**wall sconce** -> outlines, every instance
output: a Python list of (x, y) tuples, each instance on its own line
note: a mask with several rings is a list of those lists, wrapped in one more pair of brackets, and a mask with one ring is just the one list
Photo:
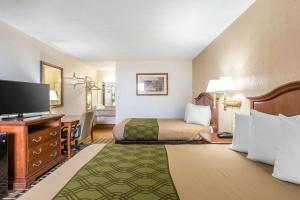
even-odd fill
[(224, 92), (224, 103), (223, 101), (224, 107), (225, 112), (227, 109), (227, 107), (241, 107), (242, 101), (241, 103), (241, 99), (237, 98), (231, 98), (229, 97), (227, 92), (233, 91), (235, 90), (232, 77), (220, 77), (219, 82), (219, 86), (217, 91), (221, 91)]
[(242, 103), (241, 99), (239, 98), (229, 98), (227, 93), (224, 93), (224, 109), (226, 112), (228, 106), (229, 107), (239, 107), (237, 108), (241, 107)]
[(242, 102), (240, 98), (230, 98), (228, 94), (228, 92), (233, 91), (235, 90), (233, 82), (232, 77), (220, 77), (220, 79), (218, 80), (209, 80), (209, 82), (207, 87), (206, 92), (213, 93), (213, 107), (216, 108), (216, 93), (224, 93), (224, 99), (223, 103), (225, 112), (227, 109), (227, 107), (241, 107)]

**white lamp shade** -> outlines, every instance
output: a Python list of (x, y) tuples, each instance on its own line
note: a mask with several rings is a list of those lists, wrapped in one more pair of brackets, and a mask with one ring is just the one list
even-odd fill
[(49, 95), (50, 93), (50, 100), (53, 101), (57, 101), (58, 99), (58, 98), (57, 94), (55, 90), (50, 90)]
[(233, 81), (232, 77), (220, 77), (219, 82), (219, 89), (218, 87), (217, 91), (222, 92), (227, 91), (231, 91), (235, 90)]
[(208, 86), (207, 87), (206, 92), (213, 93), (217, 91), (218, 91), (220, 83), (219, 85), (219, 82), (221, 81), (217, 80), (209, 80)]

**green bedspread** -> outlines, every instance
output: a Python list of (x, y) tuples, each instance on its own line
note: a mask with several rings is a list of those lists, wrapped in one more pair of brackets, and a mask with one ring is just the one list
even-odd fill
[(167, 153), (164, 145), (123, 145), (109, 144), (83, 167), (76, 174), (64, 187), (56, 196), (54, 200), (68, 199), (73, 200), (82, 199), (125, 200), (178, 200), (179, 198), (171, 177), (169, 170)]
[(127, 140), (136, 141), (145, 140), (149, 141), (158, 140), (159, 127), (158, 124), (157, 119), (146, 119), (138, 118), (140, 119), (135, 118), (126, 123), (124, 131), (124, 139)]

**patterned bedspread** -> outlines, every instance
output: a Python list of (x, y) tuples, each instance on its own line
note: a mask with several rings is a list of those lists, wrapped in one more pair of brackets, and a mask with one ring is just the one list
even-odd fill
[(175, 200), (179, 199), (177, 192), (172, 180), (169, 170), (167, 153), (164, 145), (119, 145), (111, 144), (104, 147), (102, 151), (100, 152), (83, 167), (76, 174), (61, 190), (54, 199), (58, 200), (65, 199), (99, 199), (110, 200), (117, 199), (152, 200), (160, 199), (163, 200)]
[(146, 118), (148, 119), (138, 118), (134, 118), (132, 119), (131, 119), (126, 123), (124, 131), (124, 136), (125, 140), (132, 141), (138, 141), (142, 140), (147, 141), (154, 141), (152, 140), (158, 141), (159, 127), (157, 120), (158, 119), (154, 119)]
[(43, 200), (58, 199), (87, 200), (92, 199), (115, 200), (175, 200), (179, 199), (184, 200), (242, 200), (264, 199), (281, 200), (285, 199), (292, 200), (299, 200), (300, 192), (300, 185), (279, 181), (272, 177), (273, 167), (247, 159), (245, 154), (240, 153), (230, 150), (228, 145), (114, 145), (94, 144), (85, 148), (18, 199), (21, 200)]

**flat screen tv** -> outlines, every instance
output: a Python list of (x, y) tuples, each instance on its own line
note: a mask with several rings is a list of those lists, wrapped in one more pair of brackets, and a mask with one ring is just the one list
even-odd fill
[(0, 115), (18, 114), (19, 117), (22, 117), (24, 113), (31, 113), (44, 112), (49, 111), (49, 85), (45, 84), (32, 83), (1, 80), (0, 81)]

